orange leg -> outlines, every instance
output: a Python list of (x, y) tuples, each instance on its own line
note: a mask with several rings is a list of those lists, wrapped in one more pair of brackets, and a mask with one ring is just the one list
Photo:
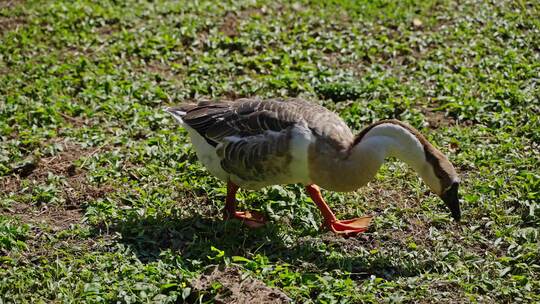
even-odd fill
[(227, 185), (227, 192), (226, 203), (223, 214), (224, 219), (227, 220), (233, 218), (237, 219), (243, 222), (247, 226), (251, 228), (255, 228), (260, 227), (265, 225), (266, 221), (264, 217), (261, 213), (254, 211), (236, 211), (236, 200), (235, 195), (239, 188), (237, 185), (229, 181)]
[(324, 218), (325, 225), (336, 234), (354, 235), (366, 231), (370, 223), (372, 216), (367, 216), (355, 219), (338, 221), (334, 214), (330, 208), (326, 203), (323, 198), (321, 194), (320, 189), (317, 185), (307, 185), (306, 189), (312, 199), (320, 210)]

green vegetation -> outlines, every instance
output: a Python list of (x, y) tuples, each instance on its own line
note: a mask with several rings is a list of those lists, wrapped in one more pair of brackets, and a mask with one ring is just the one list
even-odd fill
[[(540, 1), (513, 1), (451, 0), (405, 1), (266, 1), (13, 1), (0, 2), (0, 302), (29, 303), (65, 302), (70, 303), (233, 301), (238, 295), (232, 280), (251, 277), (252, 289), (273, 288), (298, 303), (395, 302), (427, 303), (482, 302), (540, 302)], [(454, 224), (444, 206), (402, 162), (386, 163), (374, 182), (354, 193), (323, 193), (340, 218), (376, 214), (371, 231), (355, 238), (342, 239), (320, 229), (321, 215), (300, 186), (272, 187), (259, 192), (240, 191), (241, 204), (267, 213), (272, 222), (265, 228), (252, 231), (235, 222), (222, 222), (220, 211), (224, 204), (225, 185), (208, 174), (198, 161), (184, 131), (160, 108), (192, 98), (237, 98), (247, 96), (308, 98), (338, 112), (355, 131), (378, 119), (398, 118), (418, 128), (454, 161), (462, 177), (463, 224)], [(218, 264), (222, 272), (211, 271)]]

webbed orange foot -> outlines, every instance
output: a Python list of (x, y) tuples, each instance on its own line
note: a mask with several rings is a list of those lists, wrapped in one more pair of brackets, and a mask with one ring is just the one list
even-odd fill
[(332, 231), (337, 234), (348, 236), (356, 235), (363, 232), (367, 230), (372, 218), (371, 216), (366, 216), (354, 219), (347, 220), (343, 220), (339, 221), (324, 200), (318, 186), (313, 184), (311, 185), (307, 185), (306, 189), (312, 199), (320, 210), (323, 216), (324, 220), (324, 224)]
[(236, 211), (235, 210), (234, 215), (230, 216), (227, 212), (226, 214), (225, 212), (224, 219), (230, 219), (232, 218), (240, 220), (243, 224), (251, 228), (258, 228), (264, 226), (267, 222), (263, 214), (259, 212), (255, 211)]
[(341, 234), (350, 236), (358, 234), (366, 231), (367, 230), (372, 219), (372, 216), (365, 216), (363, 217), (347, 220), (336, 221), (328, 223), (327, 224), (331, 231), (337, 234)]

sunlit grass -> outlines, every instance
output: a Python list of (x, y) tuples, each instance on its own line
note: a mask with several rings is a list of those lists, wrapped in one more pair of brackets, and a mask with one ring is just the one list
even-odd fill
[[(256, 1), (148, 1), (9, 1), (0, 7), (0, 299), (6, 302), (177, 302), (212, 301), (230, 296), (227, 284), (215, 284), (203, 290), (197, 289), (197, 278), (213, 266), (230, 267), (284, 293), (295, 302), (539, 302), (540, 152), (540, 90), (537, 83), (540, 72), (540, 5), (534, 1), (301, 1), (297, 3)], [(317, 208), (298, 185), (271, 187), (258, 192), (240, 191), (240, 204), (265, 212), (272, 223), (254, 232), (234, 222), (222, 222), (220, 211), (224, 204), (225, 186), (199, 164), (184, 131), (162, 110), (163, 106), (201, 97), (214, 99), (248, 97), (303, 97), (337, 112), (356, 131), (378, 119), (397, 118), (418, 128), (453, 161), (462, 178), (463, 223), (455, 225), (441, 201), (402, 163), (387, 163), (372, 183), (354, 193), (323, 193), (341, 218), (369, 213), (376, 215), (372, 229), (359, 237), (344, 239), (323, 231)]]

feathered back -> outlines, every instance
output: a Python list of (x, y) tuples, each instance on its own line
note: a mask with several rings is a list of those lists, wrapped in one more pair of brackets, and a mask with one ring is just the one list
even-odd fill
[(265, 100), (251, 99), (240, 99), (232, 102), (210, 102), (206, 101), (197, 105), (190, 104), (168, 109), (174, 116), (174, 112), (181, 116), (182, 121), (194, 129), (212, 145), (215, 146), (225, 138), (231, 136), (242, 137), (262, 134), (267, 131), (281, 132), (297, 124), (305, 125), (317, 136), (322, 138), (338, 149), (347, 149), (354, 140), (352, 132), (339, 116), (323, 107), (307, 101), (299, 99), (282, 100), (278, 99)]

